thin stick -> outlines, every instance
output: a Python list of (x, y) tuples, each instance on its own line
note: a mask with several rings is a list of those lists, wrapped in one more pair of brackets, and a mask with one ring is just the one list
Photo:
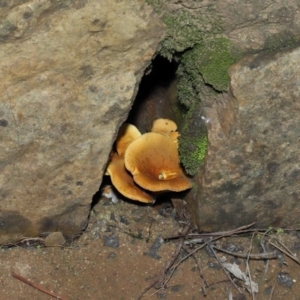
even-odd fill
[(280, 240), (274, 239), (290, 254), (290, 255), (294, 256), (294, 255), (291, 250), (287, 248), (284, 244), (279, 241)]
[[(196, 254), (192, 254), (192, 256), (194, 259), (198, 269), (201, 280), (202, 291), (204, 296), (207, 296), (206, 290), (206, 286), (208, 286), (206, 281), (202, 270), (199, 262), (196, 256), (194, 255)], [(183, 245), (182, 247), (188, 254), (190, 251), (186, 245)]]
[(242, 226), (236, 229), (229, 231), (224, 232), (223, 231), (224, 235), (218, 235), (215, 237), (206, 242), (200, 246), (196, 248), (184, 257), (175, 265), (172, 267), (175, 269), (185, 260), (192, 255), (198, 251), (202, 249), (207, 245), (224, 237), (229, 236), (240, 231), (248, 228), (254, 225), (255, 224), (254, 222), (248, 225)]
[[(163, 270), (162, 274), (159, 276), (138, 295), (137, 300), (140, 300), (152, 287), (157, 286), (159, 290), (165, 287), (170, 278), (170, 276), (166, 281), (165, 278), (166, 274), (175, 262), (179, 255), (183, 245), (184, 239), (184, 235), (180, 240), (175, 251), (172, 256), (171, 260), (168, 262)], [(190, 229), (190, 225), (186, 225), (186, 226), (183, 230), (183, 234), (186, 235)], [(171, 277), (173, 273), (174, 272), (172, 272)]]
[(156, 277), (158, 278), (149, 285), (138, 295), (136, 299), (139, 300), (153, 287), (159, 282), (160, 278), (159, 276)]
[[(217, 282), (215, 283), (214, 283), (224, 294), (227, 298), (228, 294), (222, 289), (221, 285)], [(226, 281), (227, 281), (227, 280), (226, 279)]]
[(20, 275), (15, 273), (16, 272), (12, 272), (11, 275), (15, 278), (25, 283), (42, 292), (57, 299), (62, 300), (66, 300), (66, 299), (54, 293), (53, 292), (46, 289), (40, 285), (32, 282), (29, 280)]
[[(251, 227), (256, 224), (255, 223), (254, 221), (253, 223), (246, 225), (242, 226), (232, 230), (219, 232), (208, 233), (204, 233), (198, 234), (200, 233), (192, 234), (188, 234), (188, 237), (223, 237), (230, 236), (235, 234), (246, 233), (250, 231), (258, 231), (255, 229), (248, 229)], [(165, 238), (164, 239), (164, 240), (168, 240), (175, 239), (182, 237), (186, 237), (184, 235), (181, 235), (177, 236), (173, 236)]]
[(219, 264), (222, 268), (224, 272), (228, 278), (231, 282), (232, 284), (241, 295), (241, 292), (237, 285), (234, 282), (231, 277), (229, 273), (224, 267), (216, 253), (213, 247), (210, 246), (212, 245), (208, 245), (209, 249), (210, 248)]
[[(263, 241), (265, 236), (270, 232), (270, 229), (269, 229), (265, 231), (262, 236), (260, 240), (260, 244), (263, 250), (263, 253), (266, 253), (266, 249)], [(266, 264), (263, 278), (265, 278), (267, 274), (269, 266), (270, 261), (268, 260), (267, 259)]]
[(271, 290), (270, 296), (269, 300), (272, 300), (275, 288), (275, 285), (274, 285)]
[[(211, 239), (200, 246), (196, 248), (189, 253), (179, 261), (179, 262), (172, 266), (172, 270), (174, 271), (180, 264), (192, 255), (198, 251), (202, 249), (206, 246), (212, 243), (213, 242), (218, 240), (224, 237), (229, 236), (233, 233), (231, 233), (227, 235), (221, 236), (217, 236)], [(253, 225), (255, 223), (252, 223), (252, 224), (240, 227), (240, 228), (244, 227), (248, 227)], [(238, 227), (237, 231), (239, 229)]]
[(296, 262), (296, 263), (300, 265), (300, 264), (299, 260), (292, 255), (287, 252), (286, 250), (279, 247), (277, 245), (270, 241), (268, 241), (269, 243), (270, 244), (280, 251), (285, 254), (290, 258)]
[(249, 248), (248, 252), (248, 256), (246, 260), (246, 269), (249, 277), (250, 289), (252, 297), (252, 300), (255, 300), (255, 296), (253, 291), (252, 282), (251, 274), (249, 264), (249, 258), (252, 250), (252, 246), (254, 235), (254, 234), (253, 232), (251, 239)]
[(216, 250), (223, 252), (230, 255), (235, 256), (240, 258), (257, 260), (268, 259), (273, 259), (277, 258), (276, 252), (264, 253), (252, 254), (246, 253), (242, 253), (232, 252), (222, 248), (220, 248), (214, 245), (212, 245), (210, 246)]
[[(171, 278), (175, 270), (175, 269), (172, 270), (170, 275), (166, 280), (165, 277), (166, 276), (168, 271), (171, 269), (179, 255), (184, 244), (184, 237), (183, 237), (181, 238), (180, 238), (177, 249), (173, 255), (172, 259), (167, 264), (165, 268), (162, 276), (160, 282), (160, 288), (164, 288), (168, 282)], [(189, 225), (185, 225), (187, 226), (183, 229), (183, 234), (187, 235), (189, 230), (190, 230), (190, 226)]]

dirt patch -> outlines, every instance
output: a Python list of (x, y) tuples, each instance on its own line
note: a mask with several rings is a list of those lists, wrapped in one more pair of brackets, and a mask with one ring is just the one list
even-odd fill
[[(141, 292), (161, 275), (162, 271), (170, 260), (178, 247), (178, 239), (164, 244), (163, 238), (180, 234), (184, 226), (176, 221), (174, 210), (169, 207), (147, 207), (121, 201), (115, 204), (103, 199), (94, 208), (87, 231), (76, 241), (66, 247), (42, 247), (37, 243), (28, 242), (26, 247), (2, 248), (0, 252), (1, 271), (0, 276), (0, 299), (34, 299), (47, 300), (52, 298), (12, 277), (11, 272), (19, 274), (68, 300), (83, 299), (137, 299)], [(141, 299), (228, 299), (231, 291), (234, 300), (253, 299), (247, 291), (244, 282), (231, 276), (237, 288), (232, 284), (209, 248), (205, 247), (195, 254), (206, 282), (206, 298), (203, 294), (202, 287), (203, 280), (199, 274), (199, 270), (195, 261), (192, 257), (185, 260), (174, 272), (164, 289), (150, 289)], [(299, 299), (299, 284), (300, 278), (299, 265), (266, 242), (266, 252), (276, 252), (276, 259), (268, 260), (249, 260), (252, 281), (258, 284), (259, 292), (255, 294), (255, 299)], [(240, 254), (248, 253), (250, 245), (252, 245), (251, 253), (262, 253), (260, 235), (255, 235), (251, 241), (252, 234), (244, 236), (230, 237), (223, 238), (214, 243), (218, 247)], [(277, 241), (291, 250), (293, 254), (299, 256), (300, 242), (298, 231), (273, 234), (266, 237), (281, 247)], [(235, 257), (215, 250), (219, 259), (225, 259), (229, 263), (238, 265), (242, 272), (246, 272), (247, 259)], [(178, 259), (185, 257), (187, 253), (182, 250)]]

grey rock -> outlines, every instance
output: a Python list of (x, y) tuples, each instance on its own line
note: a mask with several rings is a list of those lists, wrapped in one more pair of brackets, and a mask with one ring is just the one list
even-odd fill
[(149, 64), (164, 33), (164, 28), (149, 6), (137, 0), (123, 2), (106, 0), (100, 2), (96, 0), (86, 1), (16, 1), (7, 1), (7, 5), (0, 10), (1, 19), (0, 26), (0, 95), (0, 243), (17, 240), (24, 236), (35, 236), (42, 232), (61, 231), (64, 235), (73, 236), (79, 233), (86, 225), (92, 197), (98, 190), (114, 139), (120, 124), (124, 122), (137, 92), (138, 86), (145, 69)]
[(284, 227), (298, 223), (300, 211), (300, 191), (299, 187), (300, 177), (299, 142), (300, 122), (299, 124), (300, 107), (298, 99), (300, 98), (300, 70), (298, 66), (300, 62), (300, 48), (275, 54), (265, 53), (257, 55), (250, 55), (231, 67), (229, 74), (231, 82), (230, 92), (228, 96), (223, 96), (213, 103), (206, 103), (206, 112), (208, 120), (208, 149), (203, 170), (197, 176), (198, 191), (190, 193), (189, 208), (200, 229), (206, 231), (224, 230), (255, 222), (257, 227)]
[(299, 11), (300, 5), (299, 1), (293, 0), (287, 2), (284, 0), (271, 0), (261, 1), (251, 0), (247, 1), (239, 0), (220, 0), (215, 2), (215, 8), (222, 16), (222, 20), (226, 35), (237, 47), (244, 52), (256, 52), (263, 49), (276, 50), (281, 47), (291, 46), (298, 38), (300, 31)]

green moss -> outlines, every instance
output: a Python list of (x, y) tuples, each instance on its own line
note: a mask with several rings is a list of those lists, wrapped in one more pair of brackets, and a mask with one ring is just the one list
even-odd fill
[(223, 91), (227, 90), (229, 82), (228, 69), (237, 59), (232, 53), (233, 44), (227, 39), (223, 37), (219, 37), (196, 49), (200, 61), (199, 67), (199, 71), (202, 75), (206, 83), (213, 86), (217, 91)]
[(181, 135), (179, 139), (179, 148), (180, 160), (188, 174), (193, 176), (197, 174), (200, 165), (202, 164), (206, 154), (208, 141), (207, 136), (207, 130), (206, 125), (202, 117), (203, 117), (202, 104), (198, 103), (187, 112), (184, 119), (186, 121), (180, 131)]
[(220, 19), (213, 14), (193, 14), (188, 11), (180, 10), (175, 13), (171, 14), (165, 14), (162, 20), (166, 24), (167, 28), (167, 32), (166, 37), (160, 46), (159, 54), (165, 57), (170, 60), (174, 58), (176, 55), (194, 47), (196, 45), (204, 42), (202, 41), (213, 34), (220, 33), (224, 30), (221, 25)]
[(184, 124), (180, 130), (181, 136), (179, 144), (180, 159), (188, 174), (195, 175), (204, 159), (207, 147), (207, 135), (206, 124), (201, 120), (202, 114), (202, 108), (201, 99), (214, 97), (219, 93), (227, 90), (229, 81), (228, 73), (227, 73), (229, 66), (237, 60), (237, 56), (233, 55), (231, 42), (223, 36), (224, 30), (221, 17), (213, 7), (213, 4), (200, 10), (202, 11), (183, 9), (174, 11), (168, 0), (146, 0), (149, 4), (153, 5), (155, 10), (162, 12), (162, 19), (167, 27), (166, 37), (161, 43), (158, 52), (158, 54), (170, 60), (174, 60), (178, 62), (177, 77), (177, 97), (180, 104), (183, 105), (183, 112), (182, 116)]
[(145, 2), (153, 7), (156, 13), (160, 14), (162, 11), (162, 0), (145, 0)]
[(226, 91), (228, 87), (229, 82), (228, 69), (238, 58), (237, 54), (233, 54), (233, 45), (229, 40), (221, 36), (197, 45), (183, 54), (181, 59), (181, 63), (177, 73), (179, 78), (178, 88), (182, 94), (179, 97), (180, 102), (186, 105), (191, 105), (191, 99), (195, 99), (203, 90), (203, 86), (204, 84), (212, 86), (216, 92)]
[(204, 135), (191, 138), (184, 137), (180, 139), (180, 145), (179, 149), (181, 161), (187, 173), (188, 174), (193, 176), (194, 175), (198, 172), (199, 167), (203, 161), (204, 160), (207, 148), (207, 137), (204, 133)]
[(167, 27), (166, 38), (161, 42), (158, 53), (169, 60), (175, 60), (179, 62), (179, 66), (177, 74), (178, 80), (178, 97), (180, 102), (188, 108), (193, 105), (195, 101), (199, 101), (199, 96), (202, 92), (205, 85), (208, 85), (217, 91), (221, 92), (227, 89), (229, 80), (227, 72), (229, 66), (237, 60), (236, 56), (232, 54), (232, 44), (228, 39), (222, 36), (224, 29), (222, 22), (222, 18), (214, 8), (213, 4), (201, 9), (201, 12), (194, 10), (183, 9), (174, 11), (169, 0), (147, 0), (147, 3), (153, 6), (156, 11), (158, 10), (162, 12), (162, 19)]

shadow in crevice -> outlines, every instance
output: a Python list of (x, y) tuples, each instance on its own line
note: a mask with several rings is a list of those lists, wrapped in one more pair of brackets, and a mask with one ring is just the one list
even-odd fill
[(177, 69), (177, 63), (169, 61), (161, 56), (157, 56), (153, 61), (151, 71), (148, 75), (145, 74), (142, 79), (136, 99), (126, 122), (133, 124), (143, 133), (144, 133), (150, 130), (154, 120), (160, 118), (167, 118), (176, 121), (176, 115), (173, 108), (177, 106), (176, 93), (176, 78), (175, 74)]

